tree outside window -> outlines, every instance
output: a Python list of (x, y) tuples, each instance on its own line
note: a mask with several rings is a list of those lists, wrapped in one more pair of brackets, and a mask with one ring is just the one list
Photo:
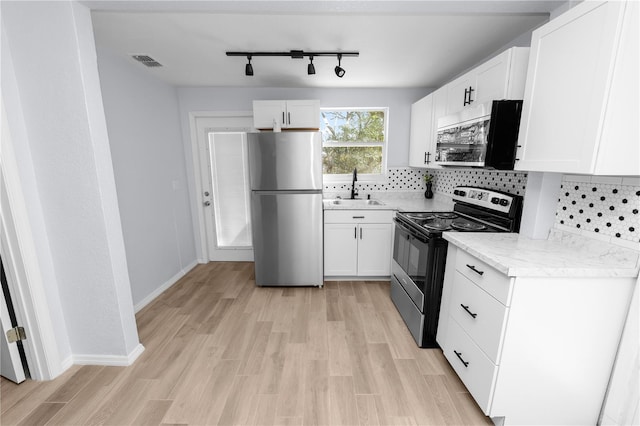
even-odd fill
[(328, 176), (350, 175), (356, 167), (359, 175), (372, 175), (372, 177), (383, 175), (385, 162), (384, 155), (386, 140), (386, 109), (344, 108), (346, 109), (321, 109), (321, 130), (323, 142), (323, 175)]

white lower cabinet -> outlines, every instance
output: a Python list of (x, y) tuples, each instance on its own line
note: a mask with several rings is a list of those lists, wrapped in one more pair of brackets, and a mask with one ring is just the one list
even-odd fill
[(333, 276), (356, 276), (365, 277), (390, 275), (392, 237), (393, 226), (392, 225), (393, 211), (389, 210), (324, 210), (324, 277)]
[(357, 275), (358, 255), (357, 224), (333, 223), (324, 223), (324, 276), (353, 276)]
[(463, 249), (450, 243), (447, 260), (437, 339), (446, 357), (482, 410), (498, 424), (596, 424), (604, 399), (634, 279), (609, 277), (542, 277), (507, 276)]

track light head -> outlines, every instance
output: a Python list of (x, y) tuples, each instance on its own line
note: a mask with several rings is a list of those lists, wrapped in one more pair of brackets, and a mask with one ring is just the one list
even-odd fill
[(341, 78), (343, 77), (346, 71), (340, 66), (341, 62), (342, 55), (340, 54), (337, 55), (338, 60), (338, 64), (335, 68), (334, 70), (336, 75)]
[(251, 62), (251, 58), (253, 58), (249, 55), (247, 56), (248, 62), (245, 67), (245, 75), (248, 76), (253, 76), (254, 74), (253, 68)]
[(309, 59), (310, 59), (310, 63), (308, 65), (307, 72), (308, 70), (308, 75), (315, 75), (315, 68), (313, 64), (313, 56), (310, 56)]

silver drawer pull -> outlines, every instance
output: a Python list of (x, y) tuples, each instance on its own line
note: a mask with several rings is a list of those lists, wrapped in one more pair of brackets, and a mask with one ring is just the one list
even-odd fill
[(477, 313), (473, 313), (469, 310), (469, 306), (467, 305), (460, 304), (460, 305), (469, 315), (475, 319), (477, 317)]
[(364, 216), (352, 216), (353, 219), (363, 219), (366, 217)]
[(466, 361), (461, 357), (462, 353), (460, 353), (454, 350), (455, 355), (456, 355), (461, 362), (462, 362), (466, 369), (467, 368), (469, 364), (470, 363)]
[(484, 271), (479, 271), (481, 270), (476, 269), (475, 265), (472, 265), (466, 264), (467, 267), (472, 270), (478, 274), (482, 276), (484, 273)]

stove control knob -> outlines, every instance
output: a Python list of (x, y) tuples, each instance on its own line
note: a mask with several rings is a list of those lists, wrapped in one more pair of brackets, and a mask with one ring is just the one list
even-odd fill
[(499, 203), (502, 206), (508, 206), (509, 204), (509, 200), (507, 199), (501, 199)]
[(455, 191), (454, 189), (454, 195), (460, 195), (460, 191), (456, 189)]
[(457, 195), (462, 196), (460, 197), (465, 197), (466, 195), (466, 191), (460, 190), (459, 190)]
[(500, 200), (498, 197), (492, 197), (491, 199), (491, 203), (494, 204), (499, 204)]

